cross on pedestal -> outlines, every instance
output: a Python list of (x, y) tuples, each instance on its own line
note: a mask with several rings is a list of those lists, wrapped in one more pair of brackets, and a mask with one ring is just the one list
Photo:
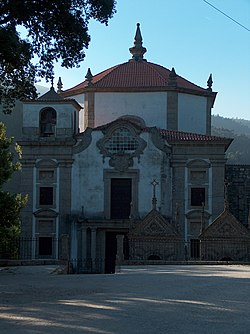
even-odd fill
[(153, 187), (153, 193), (152, 204), (153, 210), (157, 210), (156, 209), (157, 200), (155, 194), (156, 190), (156, 186), (160, 184), (154, 179), (151, 183), (151, 184)]

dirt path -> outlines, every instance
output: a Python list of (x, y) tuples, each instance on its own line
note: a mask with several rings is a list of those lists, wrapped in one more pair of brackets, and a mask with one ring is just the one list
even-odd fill
[(55, 273), (55, 267), (51, 266), (25, 267), (0, 268), (0, 334), (51, 333), (55, 334), (74, 333), (104, 333), (109, 334), (120, 333), (125, 334), (141, 333), (145, 334), (154, 333), (174, 334), (178, 333), (203, 333), (213, 334), (219, 333), (250, 334), (250, 267), (242, 266), (160, 266), (128, 268), (123, 268), (120, 273), (112, 275), (59, 275)]

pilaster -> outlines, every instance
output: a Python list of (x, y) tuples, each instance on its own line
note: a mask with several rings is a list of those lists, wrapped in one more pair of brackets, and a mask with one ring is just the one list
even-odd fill
[(88, 127), (93, 128), (95, 125), (94, 101), (95, 95), (94, 97), (94, 92), (87, 92), (85, 93), (84, 108), (85, 112), (84, 123), (84, 127), (85, 129)]
[(166, 128), (170, 130), (178, 130), (178, 92), (172, 91), (168, 91), (167, 96), (167, 121)]
[(95, 272), (96, 268), (96, 228), (92, 228), (91, 231), (91, 251), (92, 267), (92, 271)]

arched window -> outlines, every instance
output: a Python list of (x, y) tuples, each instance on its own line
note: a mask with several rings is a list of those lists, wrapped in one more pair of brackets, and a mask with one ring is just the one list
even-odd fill
[(56, 117), (56, 112), (54, 108), (48, 107), (49, 108), (45, 108), (40, 111), (40, 135), (45, 137), (48, 136), (53, 136), (55, 135)]

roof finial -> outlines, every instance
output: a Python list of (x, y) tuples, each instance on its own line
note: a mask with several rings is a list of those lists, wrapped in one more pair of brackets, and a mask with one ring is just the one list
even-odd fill
[(143, 58), (144, 53), (146, 53), (147, 49), (142, 46), (142, 37), (140, 29), (140, 25), (141, 24), (137, 23), (137, 27), (134, 42), (134, 46), (130, 48), (129, 49), (129, 50), (132, 55), (132, 60), (136, 61), (140, 61), (144, 60), (145, 61)]
[(207, 82), (207, 86), (208, 86), (207, 90), (212, 91), (212, 86), (213, 82), (212, 78), (212, 74), (210, 74), (210, 75)]
[(89, 67), (87, 73), (85, 77), (87, 79), (88, 85), (88, 86), (92, 86), (94, 84), (92, 82), (93, 76), (90, 69)]
[(54, 78), (52, 75), (51, 80), (51, 86), (50, 90), (54, 90)]
[(177, 76), (174, 68), (174, 66), (169, 74), (168, 86), (176, 87), (177, 85)]
[(57, 89), (58, 87), (57, 93), (59, 93), (59, 95), (62, 91), (63, 84), (60, 76), (57, 83)]

